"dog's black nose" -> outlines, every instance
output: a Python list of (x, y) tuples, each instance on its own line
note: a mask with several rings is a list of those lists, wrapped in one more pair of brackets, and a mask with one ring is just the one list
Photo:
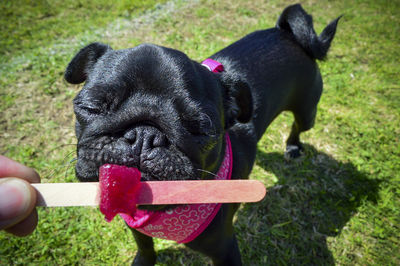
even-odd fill
[(127, 130), (123, 136), (131, 146), (134, 154), (138, 156), (144, 152), (148, 152), (153, 149), (159, 147), (165, 147), (167, 144), (167, 140), (165, 135), (161, 131), (154, 127), (148, 126), (139, 126)]

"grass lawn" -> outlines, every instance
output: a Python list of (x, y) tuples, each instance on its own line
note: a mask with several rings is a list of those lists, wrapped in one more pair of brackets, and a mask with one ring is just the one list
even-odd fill
[[(286, 162), (283, 157), (284, 146), (292, 121), (292, 115), (286, 112), (275, 120), (259, 143), (256, 163), (250, 178), (263, 181), (268, 189), (267, 197), (260, 203), (243, 205), (235, 217), (235, 227), (244, 265), (285, 265), (289, 264), (342, 265), (400, 265), (400, 50), (400, 2), (379, 0), (351, 1), (306, 0), (301, 2), (306, 11), (313, 15), (316, 31), (320, 32), (331, 20), (343, 14), (327, 60), (320, 63), (324, 84), (324, 92), (319, 106), (315, 127), (303, 135), (307, 154), (299, 160)], [(94, 41), (108, 42), (114, 49), (127, 48), (146, 41), (182, 50), (192, 58), (199, 61), (253, 30), (272, 27), (285, 6), (294, 3), (290, 1), (230, 1), (226, 0), (124, 1), (115, 6), (108, 1), (19, 1), (0, 1), (0, 153), (33, 167), (42, 175), (42, 182), (76, 182), (73, 169), (75, 156), (74, 121), (71, 101), (81, 86), (68, 85), (63, 79), (63, 71), (74, 54), (83, 46)], [(51, 208), (39, 210), (40, 221), (36, 231), (29, 237), (19, 238), (0, 232), (0, 265), (21, 264), (129, 264), (137, 249), (130, 232), (119, 218), (108, 224), (96, 208)], [(155, 244), (158, 254), (158, 265), (205, 265), (211, 263), (208, 259), (172, 242), (156, 239)]]

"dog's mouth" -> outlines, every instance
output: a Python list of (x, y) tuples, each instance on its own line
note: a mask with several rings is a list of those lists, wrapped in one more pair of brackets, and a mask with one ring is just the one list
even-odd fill
[[(112, 159), (101, 161), (102, 162), (88, 160), (84, 158), (78, 158), (77, 163), (75, 168), (77, 177), (80, 181), (85, 182), (97, 182), (99, 178), (99, 169), (101, 165), (108, 164), (114, 164), (138, 168), (141, 173), (142, 178), (140, 179), (143, 181), (156, 181), (179, 180), (195, 180), (200, 178), (196, 178), (192, 170), (192, 166), (181, 162), (182, 167), (174, 166), (170, 163), (163, 167), (161, 165), (157, 165), (156, 166), (157, 162), (152, 163), (149, 159), (144, 165), (138, 165), (124, 160)], [(180, 160), (177, 158), (175, 158), (178, 165)]]
[(93, 182), (98, 181), (98, 174), (100, 166), (107, 164), (114, 164), (137, 168), (142, 174), (142, 181), (155, 181), (178, 180), (195, 180), (200, 178), (195, 173), (195, 168), (190, 159), (182, 152), (174, 146), (170, 144), (156, 147), (142, 147), (139, 152), (132, 144), (124, 140), (119, 139), (114, 141), (109, 138), (101, 138), (96, 141), (93, 141), (89, 144), (78, 145), (78, 158), (76, 166), (76, 175), (79, 180), (83, 182)]
[[(176, 180), (191, 180), (200, 179), (195, 177), (194, 168), (187, 157), (178, 152), (171, 152), (167, 150), (162, 150), (154, 151), (143, 159), (143, 158), (131, 156), (131, 154), (125, 154), (120, 150), (113, 153), (106, 149), (95, 149), (81, 148), (78, 152), (78, 158), (76, 166), (76, 175), (79, 180), (83, 182), (95, 182), (99, 181), (99, 168), (105, 164), (114, 164), (137, 168), (141, 173), (141, 181), (153, 181)], [(175, 205), (142, 205), (137, 208), (152, 211), (165, 211), (175, 207)]]

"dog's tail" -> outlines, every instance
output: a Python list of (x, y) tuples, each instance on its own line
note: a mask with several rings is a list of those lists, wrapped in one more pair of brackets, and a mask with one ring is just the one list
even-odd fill
[(282, 30), (289, 32), (294, 35), (294, 37), (296, 40), (310, 56), (316, 59), (323, 60), (326, 56), (332, 40), (333, 40), (336, 30), (337, 24), (341, 16), (332, 21), (322, 32), (318, 37), (316, 34), (313, 25), (312, 17), (304, 11), (300, 4), (296, 4), (287, 7), (282, 13), (277, 22), (276, 27)]

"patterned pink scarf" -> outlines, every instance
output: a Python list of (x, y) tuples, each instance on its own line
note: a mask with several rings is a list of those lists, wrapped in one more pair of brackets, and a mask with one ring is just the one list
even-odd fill
[[(210, 204), (195, 204), (179, 205), (178, 207), (165, 211), (155, 211), (137, 210), (133, 218), (126, 214), (119, 214), (129, 226), (149, 236), (154, 237), (171, 240), (173, 240), (179, 243), (187, 243), (193, 240), (203, 232), (211, 222), (218, 212), (222, 204), (218, 203), (214, 203)], [(217, 180), (230, 180), (232, 172), (232, 150), (229, 136), (227, 132), (225, 136), (226, 143), (225, 155), (216, 177)]]

